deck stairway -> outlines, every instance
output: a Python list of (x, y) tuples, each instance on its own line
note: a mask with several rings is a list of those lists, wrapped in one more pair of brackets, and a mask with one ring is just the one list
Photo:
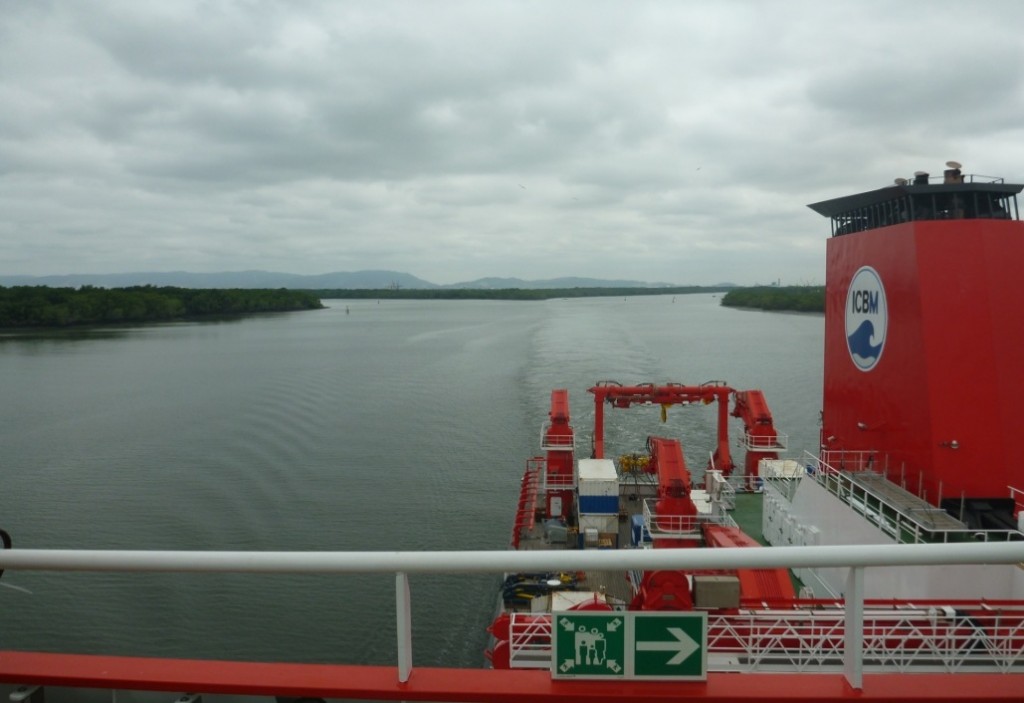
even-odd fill
[(872, 471), (860, 470), (856, 471), (821, 472), (815, 474), (816, 480), (869, 520), (902, 543), (927, 543), (960, 541), (973, 536), (967, 526), (944, 510), (936, 507), (887, 479), (884, 475)]

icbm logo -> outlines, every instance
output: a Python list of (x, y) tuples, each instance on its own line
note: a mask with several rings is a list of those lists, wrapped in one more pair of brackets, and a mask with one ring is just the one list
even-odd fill
[(862, 371), (870, 371), (876, 366), (882, 355), (886, 338), (888, 317), (885, 290), (879, 275), (872, 267), (864, 266), (857, 271), (850, 284), (847, 296), (845, 315), (845, 330), (852, 362)]

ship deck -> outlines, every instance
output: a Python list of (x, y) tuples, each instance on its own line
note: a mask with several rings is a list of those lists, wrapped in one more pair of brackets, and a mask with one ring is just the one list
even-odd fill
[[(603, 593), (613, 604), (619, 603), (628, 604), (634, 595), (626, 571), (614, 570), (591, 570), (576, 574), (577, 590)], [(537, 522), (532, 528), (524, 532), (520, 542), (519, 550), (569, 550), (577, 548), (578, 536), (576, 532), (570, 531), (565, 540), (551, 540), (545, 533), (545, 528), (541, 522)], [(617, 543), (607, 542), (597, 548), (612, 549), (618, 546), (630, 543), (629, 513), (619, 514), (618, 524)]]
[[(603, 535), (597, 549), (631, 548), (631, 516), (643, 513), (643, 500), (656, 497), (656, 485), (632, 482), (621, 484), (620, 511), (617, 522), (618, 528), (616, 535)], [(623, 570), (596, 570), (575, 573), (577, 590), (602, 593), (611, 604), (629, 604), (634, 594), (627, 572)], [(544, 507), (541, 497), (536, 496), (533, 507), (535, 518), (534, 524), (521, 533), (519, 550), (571, 550), (579, 548), (579, 534), (571, 528), (563, 541), (560, 534), (554, 540), (543, 524)], [(736, 493), (735, 498), (735, 507), (729, 514), (744, 532), (754, 538), (763, 546), (769, 546), (762, 534), (762, 521), (763, 505), (761, 493)], [(509, 606), (507, 610), (522, 611), (536, 610), (540, 605), (530, 605)], [(802, 585), (794, 576), (794, 584), (797, 589)]]
[(735, 509), (728, 513), (736, 522), (743, 532), (757, 540), (763, 546), (770, 546), (762, 533), (763, 503), (763, 493), (736, 493), (735, 498)]

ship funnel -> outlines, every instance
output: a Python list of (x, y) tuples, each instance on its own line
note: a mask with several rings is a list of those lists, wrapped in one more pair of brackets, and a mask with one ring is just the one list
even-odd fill
[(913, 185), (927, 185), (929, 181), (929, 173), (922, 171), (916, 171), (914, 174), (914, 178)]

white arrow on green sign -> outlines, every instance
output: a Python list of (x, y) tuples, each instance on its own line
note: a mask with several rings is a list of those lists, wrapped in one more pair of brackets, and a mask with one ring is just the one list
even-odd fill
[(706, 680), (706, 613), (700, 612), (659, 613), (635, 613), (633, 626), (634, 650), (632, 660), (632, 678), (671, 679)]
[(584, 678), (706, 680), (706, 612), (595, 612), (559, 612), (553, 615), (552, 678)]
[(673, 641), (636, 641), (636, 651), (657, 651), (672, 652), (673, 656), (667, 661), (667, 665), (679, 665), (692, 654), (700, 649), (701, 645), (679, 628), (669, 627), (667, 631), (677, 639)]

